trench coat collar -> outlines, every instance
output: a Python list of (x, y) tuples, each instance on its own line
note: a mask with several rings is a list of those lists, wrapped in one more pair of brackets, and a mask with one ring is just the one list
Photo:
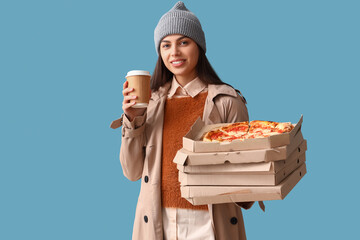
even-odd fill
[(161, 98), (165, 96), (167, 96), (169, 90), (171, 86), (171, 81), (167, 82), (156, 91), (154, 92), (152, 92), (151, 97), (152, 100), (157, 101)]

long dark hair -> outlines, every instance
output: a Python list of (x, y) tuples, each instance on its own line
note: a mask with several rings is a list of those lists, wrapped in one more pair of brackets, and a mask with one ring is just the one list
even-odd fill
[[(208, 60), (203, 49), (198, 46), (199, 50), (199, 57), (196, 69), (198, 77), (205, 83), (210, 84), (226, 84), (220, 79)], [(166, 67), (162, 60), (161, 56), (159, 55), (156, 65), (151, 78), (151, 90), (156, 91), (167, 82), (172, 81), (173, 75)]]

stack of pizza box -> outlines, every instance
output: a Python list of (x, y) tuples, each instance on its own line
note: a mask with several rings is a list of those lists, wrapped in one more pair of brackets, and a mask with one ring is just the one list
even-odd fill
[(258, 201), (284, 199), (286, 195), (290, 192), (306, 173), (305, 157), (305, 153), (307, 149), (307, 143), (302, 134), (301, 129), (303, 119), (302, 115), (300, 119), (291, 132), (263, 138), (240, 140), (235, 140), (231, 142), (205, 142), (200, 139), (207, 131), (227, 124), (222, 124), (206, 125), (199, 118), (194, 124), (191, 129), (183, 139), (183, 148), (178, 151), (173, 161), (176, 163), (179, 171), (179, 181), (181, 185), (181, 196), (185, 198), (194, 205), (223, 203), (232, 202)]

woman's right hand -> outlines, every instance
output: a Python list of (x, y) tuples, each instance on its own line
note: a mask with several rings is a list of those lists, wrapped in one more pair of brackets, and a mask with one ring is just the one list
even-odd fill
[(137, 96), (133, 96), (129, 95), (129, 93), (134, 91), (134, 89), (132, 88), (128, 88), (128, 81), (124, 81), (126, 82), (123, 85), (123, 91), (122, 91), (124, 98), (122, 105), (122, 108), (124, 112), (130, 121), (133, 121), (135, 117), (143, 115), (146, 110), (146, 108), (133, 108), (131, 107), (137, 103), (135, 101), (131, 102), (129, 101), (137, 99)]

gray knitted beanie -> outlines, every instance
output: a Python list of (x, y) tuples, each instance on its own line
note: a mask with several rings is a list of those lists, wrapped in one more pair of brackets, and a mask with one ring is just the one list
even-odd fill
[(205, 35), (202, 29), (200, 22), (196, 16), (186, 8), (183, 2), (180, 1), (175, 4), (173, 8), (163, 15), (159, 21), (154, 31), (154, 36), (155, 46), (158, 56), (159, 54), (159, 46), (162, 39), (168, 35), (175, 34), (180, 34), (188, 37), (192, 39), (206, 52), (206, 48)]

